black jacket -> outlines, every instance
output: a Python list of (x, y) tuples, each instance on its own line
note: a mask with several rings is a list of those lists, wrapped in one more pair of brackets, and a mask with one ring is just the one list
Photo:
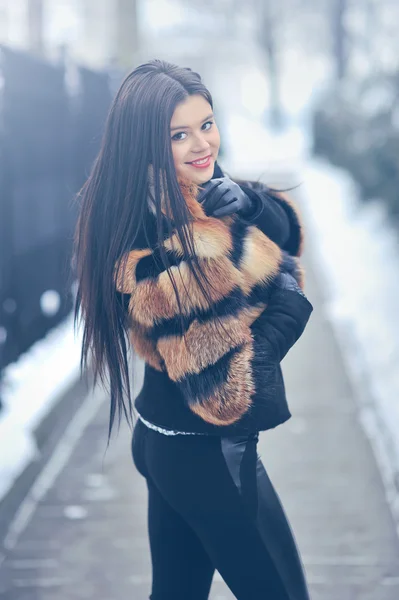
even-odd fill
[[(134, 405), (144, 419), (166, 429), (220, 435), (242, 434), (273, 428), (290, 418), (280, 362), (302, 334), (313, 309), (303, 292), (303, 274), (298, 259), (302, 249), (303, 233), (298, 213), (291, 203), (264, 186), (240, 183), (245, 192), (253, 199), (254, 208), (251, 217), (228, 219), (218, 223), (216, 219), (203, 219), (198, 205), (190, 199), (192, 210), (197, 216), (201, 242), (208, 236), (222, 247), (231, 239), (233, 246), (226, 255), (218, 257), (216, 266), (231, 269), (221, 287), (221, 295), (214, 307), (223, 318), (233, 342), (228, 345), (220, 343), (211, 326), (213, 317), (209, 310), (186, 311), (186, 346), (182, 341), (172, 299), (173, 294), (163, 294), (168, 284), (153, 250), (136, 247), (129, 253), (127, 267), (129, 274), (128, 282), (117, 281), (118, 291), (126, 294), (132, 344), (135, 350), (146, 361), (144, 383)], [(246, 272), (245, 254), (250, 249), (259, 266)], [(180, 268), (183, 258), (175, 255), (171, 260)], [(217, 286), (223, 271), (217, 277), (211, 269), (208, 277), (214, 277)], [(268, 272), (256, 281), (258, 271), (266, 268)], [(234, 284), (229, 281), (238, 273), (240, 284)], [(214, 176), (222, 176), (216, 171)]]

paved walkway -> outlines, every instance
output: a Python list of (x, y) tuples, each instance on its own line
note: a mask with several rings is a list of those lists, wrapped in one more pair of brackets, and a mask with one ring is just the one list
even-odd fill
[[(283, 364), (293, 418), (283, 426), (261, 435), (260, 452), (285, 505), (304, 559), (313, 600), (397, 600), (399, 596), (399, 545), (372, 453), (357, 421), (355, 403), (332, 332), (323, 313), (323, 299), (310, 262), (308, 247), (307, 266), (307, 293), (315, 308), (311, 321), (304, 335)], [(134, 469), (130, 456), (130, 438), (127, 426), (123, 428), (104, 457), (108, 406), (100, 391), (96, 392), (79, 413), (35, 490), (38, 501), (25, 504), (17, 525), (22, 529), (0, 568), (0, 597), (5, 600), (75, 600), (87, 598), (101, 600), (148, 599), (151, 579), (146, 524), (146, 492), (144, 482)], [(232, 595), (217, 575), (212, 589), (211, 600), (232, 600)]]

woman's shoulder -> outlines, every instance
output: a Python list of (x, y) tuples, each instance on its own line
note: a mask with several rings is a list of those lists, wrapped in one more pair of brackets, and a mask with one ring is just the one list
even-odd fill
[[(129, 250), (141, 250), (149, 248), (152, 249), (156, 248), (158, 244), (158, 237), (157, 228), (158, 228), (156, 216), (149, 211), (148, 211), (141, 223), (139, 228), (135, 232), (133, 236), (132, 234)], [(165, 219), (162, 215), (161, 220), (161, 229), (164, 233), (163, 236), (165, 240), (168, 236), (169, 228)]]
[(258, 227), (282, 249), (294, 256), (300, 256), (302, 252), (303, 236), (303, 228), (301, 215), (299, 210), (289, 196), (284, 192), (274, 189), (259, 181), (240, 180), (236, 181), (243, 191), (252, 199), (254, 208), (253, 212), (249, 221)]

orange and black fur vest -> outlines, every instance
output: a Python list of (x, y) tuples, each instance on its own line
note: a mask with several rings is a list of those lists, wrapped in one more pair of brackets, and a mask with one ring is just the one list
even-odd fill
[[(163, 266), (157, 247), (134, 247), (125, 257), (125, 267), (116, 272), (116, 287), (126, 300), (129, 335), (135, 353), (146, 362), (144, 384), (134, 404), (141, 416), (156, 425), (170, 430), (221, 435), (248, 433), (275, 427), (290, 417), (280, 363), (303, 332), (313, 308), (303, 292), (304, 274), (299, 261), (303, 245), (303, 229), (298, 211), (288, 199), (261, 185), (241, 187), (258, 202), (264, 227), (255, 220), (245, 220), (236, 215), (219, 219), (206, 215), (197, 198), (199, 187), (180, 181), (182, 192), (193, 219), (192, 226), (195, 253), (209, 286), (211, 302), (206, 301), (186, 261), (178, 236), (174, 233), (163, 242), (172, 266), (171, 271), (180, 296), (180, 309), (169, 273)], [(264, 232), (276, 211), (289, 225), (289, 237), (280, 245)], [(286, 286), (281, 273), (293, 274), (297, 283), (293, 286)]]

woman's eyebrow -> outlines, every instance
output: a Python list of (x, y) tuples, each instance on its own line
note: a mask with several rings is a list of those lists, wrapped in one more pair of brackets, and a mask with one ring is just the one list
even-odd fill
[[(178, 129), (182, 129), (191, 128), (188, 126), (176, 126), (171, 128), (171, 131)], [(209, 119), (214, 117), (213, 113), (212, 113), (206, 117), (200, 122), (202, 123), (208, 120)]]

